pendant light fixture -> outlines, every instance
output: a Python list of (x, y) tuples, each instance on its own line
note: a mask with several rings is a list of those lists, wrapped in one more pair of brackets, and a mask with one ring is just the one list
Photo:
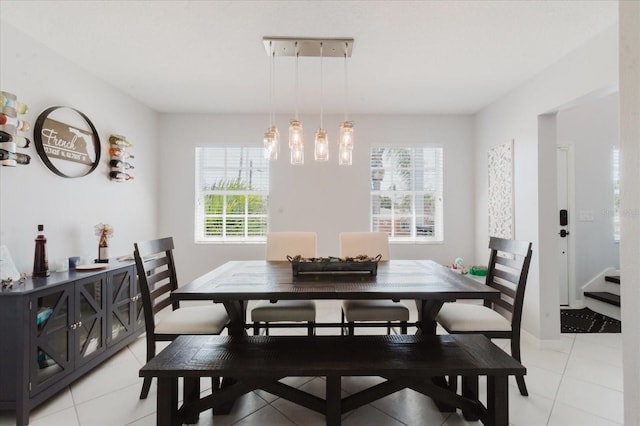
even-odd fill
[(270, 77), (270, 94), (271, 110), (269, 127), (264, 137), (265, 155), (271, 159), (276, 159), (278, 154), (279, 136), (278, 130), (274, 123), (275, 119), (274, 106), (275, 56), (296, 56), (295, 98), (295, 118), (289, 121), (289, 146), (291, 154), (290, 160), (291, 164), (298, 165), (304, 164), (304, 158), (303, 127), (298, 115), (299, 77), (298, 66), (299, 57), (320, 57), (320, 125), (315, 134), (314, 147), (314, 157), (316, 161), (326, 162), (329, 158), (329, 149), (328, 136), (323, 124), (324, 88), (323, 62), (325, 57), (344, 58), (344, 105), (344, 121), (340, 125), (339, 150), (338, 159), (339, 165), (351, 165), (353, 149), (353, 122), (348, 120), (347, 111), (347, 88), (348, 84), (347, 73), (347, 58), (351, 56), (354, 38), (321, 38), (279, 37), (263, 37), (263, 43), (271, 60)]
[(296, 40), (295, 45), (295, 57), (296, 55), (295, 64), (295, 119), (290, 120), (289, 129), (289, 137), (290, 161), (292, 165), (300, 165), (304, 164), (304, 154), (303, 131), (302, 123), (299, 119), (298, 114), (299, 75), (298, 68), (299, 56), (298, 43)]
[(315, 135), (315, 142), (314, 157), (315, 161), (322, 161), (320, 162), (328, 161), (329, 157), (329, 152), (328, 139), (326, 131), (323, 127), (323, 42), (320, 42), (320, 117), (320, 126)]
[(344, 122), (340, 123), (339, 136), (339, 165), (345, 165), (350, 166), (352, 164), (353, 142), (354, 144), (353, 135), (353, 122), (348, 120), (347, 109), (348, 111), (348, 84), (347, 61), (347, 55), (349, 47), (348, 42), (345, 42), (344, 59)]
[(270, 43), (271, 59), (270, 63), (269, 82), (270, 111), (269, 118), (269, 126), (266, 132), (265, 132), (263, 141), (265, 158), (271, 160), (277, 160), (279, 151), (279, 131), (275, 124), (274, 97), (275, 75), (275, 51)]

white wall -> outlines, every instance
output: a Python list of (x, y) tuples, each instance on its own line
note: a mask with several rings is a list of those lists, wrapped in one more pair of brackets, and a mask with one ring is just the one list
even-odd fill
[[(441, 144), (444, 148), (444, 192), (445, 242), (441, 244), (393, 244), (390, 256), (398, 258), (430, 258), (446, 264), (459, 256), (473, 263), (473, 178), (472, 145), (473, 121), (470, 116), (355, 116), (351, 117), (355, 122), (355, 145), (353, 167), (338, 167), (334, 148), (329, 163), (314, 163), (313, 158), (313, 134), (318, 123), (318, 116), (301, 116), (305, 129), (305, 166), (290, 166), (286, 141), (288, 117), (278, 117), (277, 122), (282, 137), (280, 158), (271, 165), (270, 211), (270, 231), (318, 231), (318, 255), (338, 255), (338, 233), (344, 231), (369, 231), (369, 153), (371, 145), (396, 145)], [(265, 258), (264, 244), (193, 244), (194, 202), (194, 147), (210, 145), (259, 145), (268, 123), (266, 115), (206, 115), (162, 114), (160, 122), (160, 140), (161, 188), (167, 188), (160, 199), (160, 235), (173, 235), (177, 247), (176, 256), (181, 280), (188, 280), (228, 260)], [(337, 145), (336, 137), (340, 116), (325, 116), (325, 127), (328, 131), (332, 148)]]
[[(592, 92), (615, 85), (618, 80), (618, 36), (617, 27), (609, 29), (547, 69), (536, 77), (478, 113), (476, 117), (475, 157), (476, 181), (476, 246), (475, 253), (477, 258), (487, 257), (487, 150), (493, 146), (515, 139), (515, 238), (533, 242), (533, 257), (528, 280), (523, 317), (523, 328), (542, 340), (555, 340), (559, 338), (559, 307), (554, 251), (557, 228), (556, 195), (555, 144), (539, 145), (539, 115), (555, 111), (562, 106)], [(544, 117), (540, 125), (545, 125)]]
[(640, 317), (640, 245), (640, 165), (640, 78), (640, 21), (640, 2), (619, 1), (620, 39), (620, 137), (622, 160), (621, 210), (626, 213), (621, 215), (621, 226), (622, 232), (621, 243), (621, 309), (623, 329), (623, 336), (624, 418), (624, 424), (628, 426), (640, 426), (640, 406), (637, 401), (640, 390)]
[[(0, 89), (17, 95), (20, 100), (30, 107), (24, 118), (33, 126), (39, 114), (47, 107), (57, 105), (73, 107), (87, 115), (97, 129), (102, 145), (102, 160), (97, 169), (86, 177), (69, 179), (57, 176), (47, 169), (38, 156), (34, 147), (18, 150), (33, 157), (30, 166), (0, 167), (0, 244), (7, 245), (19, 270), (31, 274), (33, 266), (34, 239), (38, 224), (44, 224), (50, 265), (53, 259), (78, 255), (91, 260), (97, 257), (97, 238), (94, 234), (94, 226), (101, 222), (111, 224), (116, 231), (110, 241), (111, 257), (133, 252), (133, 242), (144, 237), (155, 237), (157, 193), (157, 149), (153, 148), (157, 140), (157, 114), (120, 92), (85, 72), (82, 68), (61, 58), (54, 52), (31, 39), (2, 20), (0, 59)], [(112, 133), (124, 135), (136, 145), (133, 149), (136, 180), (126, 183), (116, 183), (109, 180), (108, 138)], [(33, 141), (33, 129), (24, 135)]]
[(574, 296), (577, 300), (583, 298), (581, 287), (607, 268), (619, 268), (619, 244), (613, 239), (613, 205), (612, 152), (614, 146), (619, 146), (619, 97), (617, 93), (559, 112), (557, 116), (557, 138), (559, 145), (573, 145), (575, 172), (575, 210), (570, 213), (573, 229), (569, 238), (574, 240), (575, 277), (576, 291)]

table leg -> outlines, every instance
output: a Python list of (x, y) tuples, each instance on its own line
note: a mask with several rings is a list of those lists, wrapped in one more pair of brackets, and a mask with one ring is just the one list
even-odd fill
[(180, 424), (178, 420), (178, 377), (158, 377), (157, 396), (157, 426), (175, 426)]
[(487, 409), (488, 421), (484, 423), (500, 426), (506, 426), (509, 424), (508, 387), (508, 376), (487, 376)]
[(437, 324), (435, 319), (444, 302), (439, 300), (416, 300), (416, 304), (418, 313), (418, 330), (417, 334), (432, 335), (436, 335), (436, 330)]
[(226, 301), (223, 303), (229, 317), (229, 322), (227, 327), (229, 335), (235, 336), (246, 335), (245, 325), (246, 323), (246, 317), (247, 301), (239, 300), (234, 300), (230, 301)]
[[(187, 408), (189, 402), (195, 402), (199, 400), (200, 396), (200, 377), (184, 377), (183, 398), (183, 403)], [(198, 411), (186, 409), (185, 412), (185, 417), (184, 422), (188, 424), (193, 424), (198, 423), (199, 415)]]

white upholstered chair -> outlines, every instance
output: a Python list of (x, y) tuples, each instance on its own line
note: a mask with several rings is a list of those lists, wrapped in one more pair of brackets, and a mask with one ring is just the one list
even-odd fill
[[(308, 335), (313, 335), (316, 315), (316, 305), (314, 301), (304, 300), (281, 300), (277, 301), (260, 301), (251, 311), (251, 319), (253, 323), (255, 336), (259, 333), (260, 328), (264, 328), (267, 335), (269, 334), (269, 323), (280, 322), (307, 322)], [(317, 234), (313, 232), (272, 232), (267, 234), (266, 260), (287, 260), (287, 256), (292, 256), (300, 255), (307, 258), (316, 256), (316, 246)]]
[[(172, 341), (179, 335), (192, 334), (216, 335), (221, 333), (229, 320), (225, 308), (219, 304), (200, 306), (181, 307), (177, 301), (171, 301), (170, 293), (178, 288), (177, 277), (173, 255), (174, 244), (172, 237), (160, 239), (134, 243), (134, 255), (144, 311), (147, 349), (146, 361), (150, 361), (156, 354), (156, 341)], [(143, 383), (140, 399), (145, 399), (150, 389), (151, 377), (145, 377)], [(218, 378), (212, 377), (212, 385), (214, 389), (218, 386)]]
[[(366, 322), (387, 322), (387, 333), (390, 334), (392, 322), (398, 322), (402, 333), (406, 335), (409, 316), (409, 309), (402, 303), (389, 300), (347, 300), (342, 303), (342, 311), (341, 320), (343, 333), (346, 325), (349, 334), (354, 335), (356, 323), (366, 323), (357, 326), (367, 326)], [(371, 257), (381, 256), (381, 261), (390, 260), (388, 234), (381, 232), (345, 232), (339, 234), (340, 246), (340, 258), (355, 257), (359, 255), (367, 255)]]
[[(501, 298), (494, 300), (485, 300), (483, 305), (464, 303), (445, 303), (435, 319), (449, 334), (462, 334), (467, 333), (482, 334), (490, 338), (499, 338), (510, 339), (511, 347), (511, 357), (521, 362), (520, 348), (521, 322), (524, 294), (532, 251), (530, 242), (491, 237), (489, 243), (490, 255), (485, 284), (501, 291)], [(523, 376), (515, 376), (521, 394), (525, 397), (528, 393)]]

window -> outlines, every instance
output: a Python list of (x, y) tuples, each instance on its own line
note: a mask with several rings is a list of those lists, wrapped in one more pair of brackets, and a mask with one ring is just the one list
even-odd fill
[(371, 149), (370, 163), (371, 167), (371, 230), (375, 232), (387, 232), (391, 241), (426, 241), (439, 242), (443, 241), (443, 147), (386, 147)]
[(269, 163), (264, 157), (263, 148), (229, 147), (197, 147), (196, 151), (195, 180), (196, 189), (195, 212), (195, 242), (252, 241), (265, 241), (267, 232), (269, 184)]
[(612, 161), (613, 193), (613, 217), (614, 241), (620, 241), (620, 155), (619, 148), (615, 147), (613, 149)]

